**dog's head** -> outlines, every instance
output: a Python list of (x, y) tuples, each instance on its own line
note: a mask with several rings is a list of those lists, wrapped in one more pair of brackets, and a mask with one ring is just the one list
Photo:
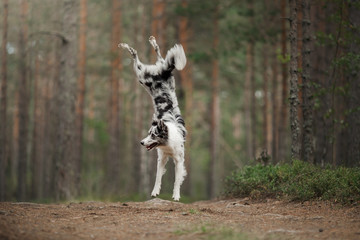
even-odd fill
[(149, 151), (159, 146), (165, 146), (168, 138), (168, 128), (164, 122), (165, 121), (159, 120), (158, 122), (154, 121), (150, 129), (149, 128), (148, 136), (144, 138), (141, 142), (142, 145), (146, 147), (148, 151)]

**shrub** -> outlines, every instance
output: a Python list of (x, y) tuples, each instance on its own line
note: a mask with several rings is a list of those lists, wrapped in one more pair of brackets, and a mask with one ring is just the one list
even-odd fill
[(277, 197), (303, 201), (316, 199), (329, 200), (345, 203), (350, 203), (354, 201), (360, 201), (360, 168), (349, 168), (341, 167), (333, 168), (329, 167), (323, 168), (307, 163), (300, 161), (295, 161), (291, 164), (261, 166), (263, 165), (247, 166), (239, 170), (232, 173), (225, 181), (225, 195), (232, 197), (243, 197), (248, 196), (256, 198), (263, 197)]

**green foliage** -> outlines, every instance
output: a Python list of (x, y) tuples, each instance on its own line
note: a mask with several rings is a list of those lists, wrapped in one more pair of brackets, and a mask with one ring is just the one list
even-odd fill
[(344, 54), (334, 61), (335, 64), (339, 66), (344, 66), (346, 70), (358, 71), (360, 70), (359, 64), (360, 66), (360, 54), (356, 54), (352, 52), (350, 52), (345, 54)]
[(278, 61), (282, 64), (286, 64), (286, 63), (290, 62), (290, 54), (286, 54), (285, 56), (283, 55), (282, 54), (280, 49), (277, 49), (276, 54), (277, 52), (277, 57)]
[(360, 201), (360, 168), (349, 168), (341, 167), (333, 168), (329, 167), (323, 168), (307, 163), (300, 161), (295, 161), (291, 164), (262, 166), (263, 165), (248, 166), (231, 174), (225, 181), (225, 195), (233, 197), (242, 197), (246, 196), (257, 197), (279, 197), (294, 200), (304, 201), (307, 200), (329, 200), (344, 203), (350, 203), (354, 201)]

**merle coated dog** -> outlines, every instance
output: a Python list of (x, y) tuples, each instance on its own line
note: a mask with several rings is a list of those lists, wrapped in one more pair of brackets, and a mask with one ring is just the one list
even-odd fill
[(119, 46), (129, 51), (134, 61), (134, 70), (140, 83), (152, 97), (155, 112), (152, 121), (152, 126), (150, 127), (148, 136), (143, 139), (140, 143), (149, 151), (155, 148), (157, 149), (158, 157), (156, 179), (154, 188), (150, 196), (156, 197), (160, 193), (162, 176), (165, 172), (165, 166), (170, 156), (175, 164), (175, 180), (173, 194), (173, 199), (178, 202), (180, 198), (180, 187), (186, 175), (186, 170), (184, 164), (184, 146), (186, 133), (185, 124), (180, 111), (175, 91), (175, 79), (172, 73), (173, 69), (182, 70), (186, 64), (186, 57), (182, 46), (177, 44), (167, 52), (165, 59), (161, 56), (160, 49), (154, 37), (152, 35), (149, 40), (157, 55), (157, 62), (153, 65), (148, 65), (141, 63), (137, 55), (137, 51), (130, 47), (125, 43), (120, 43)]

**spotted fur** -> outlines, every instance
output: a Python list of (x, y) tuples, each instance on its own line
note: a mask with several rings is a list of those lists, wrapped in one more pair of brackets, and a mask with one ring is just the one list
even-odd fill
[(119, 44), (119, 47), (128, 50), (134, 61), (134, 70), (139, 82), (151, 96), (153, 101), (154, 111), (152, 122), (148, 136), (140, 142), (149, 150), (157, 148), (158, 156), (158, 165), (155, 185), (151, 195), (155, 197), (160, 193), (161, 183), (161, 178), (165, 171), (165, 165), (168, 161), (168, 157), (172, 157), (175, 164), (175, 179), (173, 197), (174, 200), (178, 201), (180, 197), (180, 187), (186, 175), (186, 171), (184, 165), (184, 145), (186, 134), (185, 123), (179, 108), (175, 90), (175, 79), (172, 73), (173, 69), (182, 70), (186, 64), (186, 57), (182, 46), (177, 44), (167, 52), (165, 59), (161, 57), (160, 49), (154, 37), (150, 37), (149, 41), (157, 54), (157, 60), (155, 64), (151, 65), (143, 64), (139, 59), (136, 50), (130, 47), (125, 43)]

